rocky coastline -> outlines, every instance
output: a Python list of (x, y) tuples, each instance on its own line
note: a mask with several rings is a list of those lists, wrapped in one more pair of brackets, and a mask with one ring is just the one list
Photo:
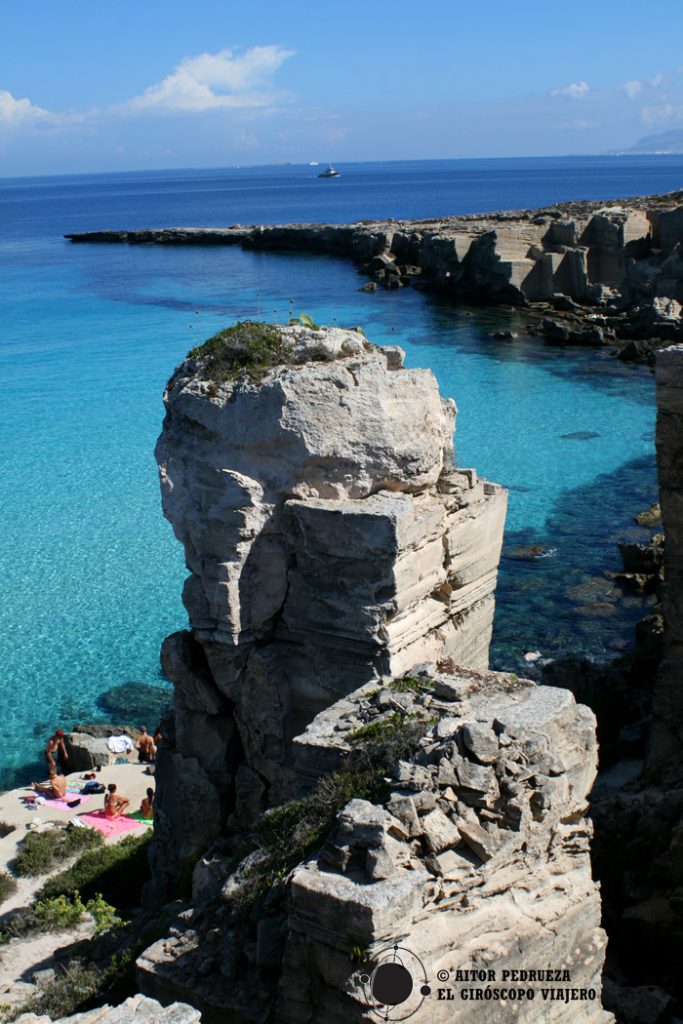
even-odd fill
[[(330, 254), (352, 259), (369, 279), (362, 289), (414, 287), (439, 293), (459, 303), (512, 307), (528, 314), (525, 333), (539, 335), (552, 345), (612, 346), (621, 359), (652, 363), (655, 350), (682, 340), (683, 266), (683, 191), (600, 203), (588, 201), (565, 203), (533, 210), (510, 211), (412, 221), (363, 221), (352, 224), (295, 224), (204, 228), (180, 227), (71, 233), (64, 236), (74, 243), (110, 243), (207, 246), (238, 245), (252, 249)], [(513, 341), (514, 331), (497, 332), (500, 341)]]
[[(139, 912), (157, 931), (137, 933), (135, 921), (90, 940), (92, 986), (134, 945), (136, 995), (116, 1007), (104, 980), (103, 998), (72, 1004), (86, 1011), (72, 1022), (138, 1020), (295, 1024), (376, 1019), (378, 970), (394, 946), (428, 972), (396, 1006), (446, 1022), (456, 997), (462, 1019), (480, 1024), (482, 1003), (460, 991), (499, 990), (505, 978), (522, 978), (512, 997), (487, 1000), (486, 1019), (506, 1024), (513, 999), (520, 1022), (670, 1024), (679, 994), (676, 971), (681, 773), (677, 682), (679, 589), (675, 546), (664, 549), (665, 660), (654, 697), (654, 726), (644, 722), (650, 757), (645, 766), (620, 745), (594, 791), (598, 752), (595, 715), (581, 702), (605, 688), (626, 704), (641, 699), (631, 681), (591, 678), (580, 665), (535, 681), (486, 668), (505, 512), (505, 491), (452, 463), (455, 404), (442, 399), (431, 371), (404, 369), (401, 349), (371, 345), (361, 332), (301, 325), (240, 324), (193, 350), (167, 383), (165, 422), (157, 449), (164, 511), (184, 546), (189, 574), (183, 594), (191, 628), (164, 641), (161, 661), (175, 692), (157, 761), (154, 833)], [(658, 370), (660, 413), (658, 435), (664, 531), (678, 538), (680, 402), (683, 346), (674, 346)], [(625, 545), (623, 580), (634, 587), (661, 588), (662, 545)], [(20, 1024), (50, 1024), (39, 997)], [(78, 956), (65, 965), (65, 978), (78, 977)], [(651, 509), (643, 521), (657, 525), (659, 510)], [(643, 685), (653, 688), (654, 664)]]
[[(431, 371), (405, 369), (400, 348), (371, 346), (361, 330), (241, 323), (192, 350), (165, 390), (166, 419), (156, 449), (164, 512), (184, 548), (189, 575), (183, 593), (190, 628), (165, 639), (160, 658), (175, 695), (156, 766), (155, 828), (142, 904), (164, 927), (134, 954), (137, 997), (117, 1008), (86, 1006), (75, 1022), (144, 1020), (290, 1024), (377, 1019), (385, 952), (399, 948), (430, 972), (393, 1006), (446, 1022), (456, 997), (462, 1019), (480, 1024), (483, 1003), (459, 994), (470, 971), (484, 989), (535, 970), (524, 993), (486, 1001), (486, 1020), (560, 1023), (674, 1024), (683, 998), (677, 971), (680, 936), (682, 800), (681, 714), (680, 448), (682, 412), (683, 192), (611, 204), (574, 203), (546, 209), (433, 221), (98, 233), (67, 236), (74, 242), (226, 245), (334, 253), (354, 259), (373, 287), (423, 286), (460, 301), (523, 309), (551, 344), (614, 345), (624, 358), (657, 359), (659, 417), (657, 435), (664, 543), (624, 546), (623, 585), (663, 592), (652, 631), (663, 648), (638, 679), (622, 665), (598, 679), (577, 665), (536, 681), (487, 669), (506, 502), (504, 489), (453, 463), (454, 402), (442, 399)], [(598, 751), (596, 718), (582, 702), (604, 699), (643, 703), (631, 758), (625, 733), (594, 792)], [(98, 957), (120, 956), (130, 939), (113, 934), (98, 944)], [(558, 973), (554, 986), (535, 978), (540, 966)], [(31, 1014), (21, 1024), (48, 1024), (50, 1017)]]

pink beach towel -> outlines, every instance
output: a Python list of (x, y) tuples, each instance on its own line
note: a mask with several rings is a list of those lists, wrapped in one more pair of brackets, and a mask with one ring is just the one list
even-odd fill
[[(46, 798), (45, 802), (42, 806), (49, 810), (53, 809), (63, 811), (67, 811), (74, 815), (76, 813), (92, 798), (88, 795), (81, 796), (77, 794), (68, 793), (65, 799)], [(69, 803), (80, 799), (80, 803), (75, 807), (68, 806)]]
[(86, 825), (96, 828), (106, 836), (114, 836), (143, 827), (141, 823), (124, 816), (112, 818), (106, 816), (103, 811), (96, 811), (77, 816)]
[[(43, 794), (39, 794), (32, 790), (29, 794), (22, 798), (26, 806), (35, 806), (36, 809), (43, 808), (51, 811), (55, 810), (67, 812), (74, 814), (81, 808), (91, 799), (90, 795), (82, 795), (68, 791), (64, 798), (49, 798)], [(81, 802), (75, 807), (68, 806), (69, 803), (77, 799)], [(42, 801), (34, 803), (36, 797), (42, 797)]]

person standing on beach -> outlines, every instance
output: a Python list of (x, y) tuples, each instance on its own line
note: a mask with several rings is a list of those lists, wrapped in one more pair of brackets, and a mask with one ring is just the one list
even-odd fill
[[(64, 742), (64, 733), (61, 729), (57, 729), (53, 735), (49, 737), (45, 749), (45, 754), (48, 764), (48, 768), (61, 769), (61, 774), (66, 774), (66, 765), (68, 758)], [(54, 759), (56, 754), (57, 762)]]
[(152, 737), (147, 732), (146, 728), (143, 724), (140, 728), (140, 735), (134, 746), (138, 749), (138, 759), (140, 763), (148, 763), (154, 760), (156, 753), (156, 748)]

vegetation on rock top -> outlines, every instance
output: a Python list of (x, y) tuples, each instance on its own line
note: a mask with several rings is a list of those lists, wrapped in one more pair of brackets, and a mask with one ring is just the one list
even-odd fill
[(242, 376), (253, 382), (259, 382), (269, 369), (289, 362), (290, 349), (274, 325), (253, 321), (243, 321), (218, 333), (190, 351), (189, 357), (202, 360), (201, 375), (203, 379), (215, 381), (233, 381)]

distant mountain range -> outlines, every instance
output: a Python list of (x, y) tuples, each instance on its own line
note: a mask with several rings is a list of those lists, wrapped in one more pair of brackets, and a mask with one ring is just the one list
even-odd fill
[(678, 154), (683, 153), (683, 129), (678, 129), (641, 137), (631, 148), (621, 151), (627, 153), (658, 154)]

